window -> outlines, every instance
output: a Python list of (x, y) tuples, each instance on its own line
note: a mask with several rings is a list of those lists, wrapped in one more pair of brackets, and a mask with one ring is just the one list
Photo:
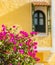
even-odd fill
[(37, 10), (39, 11), (35, 11), (33, 17), (34, 30), (34, 31), (38, 32), (36, 31), (41, 32), (46, 32), (46, 27), (45, 18), (45, 14), (41, 11)]

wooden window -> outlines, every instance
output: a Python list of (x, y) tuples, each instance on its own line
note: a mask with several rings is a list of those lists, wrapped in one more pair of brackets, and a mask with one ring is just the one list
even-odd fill
[(39, 32), (46, 32), (46, 25), (45, 18), (45, 14), (41, 11), (37, 10), (39, 11), (35, 11), (33, 17), (34, 30), (34, 31)]

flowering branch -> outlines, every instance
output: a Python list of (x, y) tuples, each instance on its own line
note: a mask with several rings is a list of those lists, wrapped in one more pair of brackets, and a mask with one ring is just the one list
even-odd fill
[(27, 64), (32, 65), (33, 65), (37, 62), (36, 61), (40, 60), (36, 57), (37, 51), (37, 44), (39, 43), (36, 42), (31, 38), (32, 36), (37, 34), (37, 32), (31, 32), (30, 35), (26, 32), (24, 31), (18, 31), (16, 34), (14, 30), (12, 33), (12, 29), (15, 30), (17, 30), (17, 27), (15, 26), (11, 26), (13, 27), (8, 29), (5, 25), (2, 25), (2, 29), (0, 33), (0, 64), (3, 65), (29, 65)]

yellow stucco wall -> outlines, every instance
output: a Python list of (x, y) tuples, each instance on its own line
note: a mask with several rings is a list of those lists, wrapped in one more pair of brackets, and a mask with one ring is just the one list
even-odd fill
[(51, 54), (51, 52), (49, 51), (40, 51), (36, 54), (37, 55), (35, 56), (40, 58), (40, 62), (47, 62), (49, 58), (49, 57)]
[(10, 25), (8, 26), (12, 25), (16, 25), (17, 24), (21, 26), (25, 31), (30, 32), (32, 27), (31, 21), (31, 17), (30, 6), (32, 6), (28, 3), (29, 4), (26, 4), (17, 9), (13, 11), (8, 13), (8, 14), (1, 16), (0, 17), (0, 25), (3, 24)]
[(36, 41), (38, 42), (38, 46), (40, 47), (44, 47), (42, 48), (47, 47), (52, 47), (52, 35), (50, 33), (49, 35), (43, 36), (36, 36)]

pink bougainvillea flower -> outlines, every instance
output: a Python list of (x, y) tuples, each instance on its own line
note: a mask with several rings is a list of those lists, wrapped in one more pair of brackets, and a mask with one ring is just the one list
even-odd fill
[(3, 25), (2, 23), (2, 27), (5, 27), (4, 23)]
[(6, 31), (6, 28), (3, 28), (2, 31)]
[(13, 27), (14, 28), (16, 28), (15, 24)]
[(16, 51), (16, 46), (15, 47), (14, 45), (13, 50)]
[(39, 43), (35, 42), (34, 42), (33, 46), (32, 46), (34, 51), (37, 52), (37, 44)]
[(15, 44), (16, 44), (16, 41), (12, 39), (10, 39), (9, 42)]
[(37, 46), (35, 45), (34, 44), (33, 49), (37, 49)]
[(34, 51), (28, 51), (28, 55), (34, 58), (36, 57), (36, 52)]
[(7, 33), (8, 32), (3, 32), (4, 37)]
[(36, 52), (32, 52), (32, 57), (35, 58), (36, 56)]
[(13, 41), (13, 44), (16, 44), (16, 41)]
[(39, 33), (37, 32), (32, 31), (31, 33), (30, 31), (30, 35), (37, 35)]
[(19, 40), (19, 35), (17, 33), (15, 36), (16, 41), (17, 40)]
[(20, 31), (20, 35), (21, 34), (26, 37), (28, 37), (28, 33), (24, 31)]
[(11, 35), (9, 36), (14, 37), (14, 34), (12, 33), (9, 34)]
[(10, 42), (14, 44), (16, 44), (16, 41), (14, 37), (11, 37), (9, 41)]
[(30, 51), (28, 51), (28, 55), (31, 56), (32, 56), (32, 52)]
[(34, 46), (35, 45), (39, 44), (37, 42), (33, 42)]
[(18, 40), (23, 38), (23, 36), (18, 36)]
[(21, 44), (20, 42), (19, 46), (23, 46), (22, 42)]
[(2, 31), (6, 31), (6, 26), (4, 25), (2, 25)]
[(3, 34), (4, 33), (0, 32), (0, 40), (4, 39), (3, 38)]
[(29, 39), (26, 43), (29, 47), (31, 44), (30, 42), (33, 40)]
[(18, 62), (18, 65), (20, 65), (20, 62)]
[(35, 59), (37, 62), (40, 61), (40, 60), (41, 59), (36, 57)]
[(6, 36), (7, 32), (3, 32), (3, 40), (6, 40)]
[(37, 47), (35, 47), (34, 46), (33, 51), (37, 52)]
[(0, 40), (5, 40), (6, 36), (6, 32), (0, 32)]
[(11, 65), (13, 64), (8, 64)]
[(24, 54), (24, 50), (23, 49), (19, 49), (19, 53), (22, 54)]

